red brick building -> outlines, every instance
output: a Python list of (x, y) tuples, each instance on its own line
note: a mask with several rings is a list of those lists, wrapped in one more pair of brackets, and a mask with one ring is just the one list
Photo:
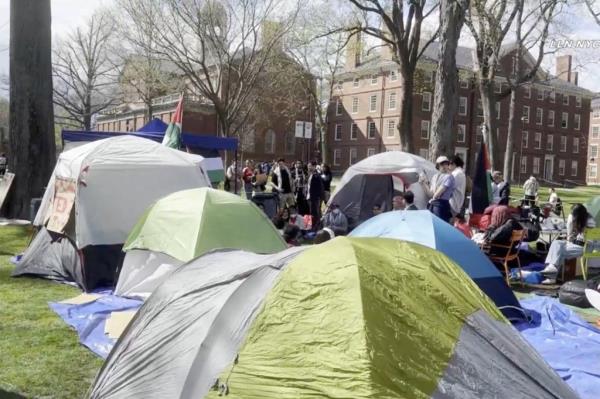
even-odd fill
[(600, 184), (600, 177), (598, 174), (598, 162), (600, 143), (600, 98), (596, 98), (591, 101), (590, 128), (589, 133), (588, 159), (587, 182), (589, 184)]
[[(577, 85), (577, 73), (572, 72), (570, 55), (558, 58), (556, 76), (540, 71), (534, 84), (518, 89), (517, 108), (522, 116), (516, 132), (513, 156), (513, 182), (521, 182), (532, 174), (546, 183), (567, 184), (586, 184), (586, 160), (589, 126), (590, 104), (593, 93)], [(328, 141), (333, 168), (339, 172), (369, 155), (399, 148), (399, 133), (397, 129), (399, 114), (399, 90), (398, 67), (388, 52), (385, 48), (378, 55), (364, 60), (349, 49), (344, 72), (340, 76), (329, 112)], [(472, 48), (458, 47), (457, 64), (460, 74), (458, 113), (454, 121), (454, 152), (463, 156), (468, 171), (472, 171), (477, 149), (482, 139), (481, 130), (483, 115), (473, 73), (474, 67)], [(413, 141), (418, 154), (428, 159), (429, 139), (438, 44), (434, 42), (425, 53), (418, 68), (415, 91), (413, 95)], [(505, 148), (509, 114), (509, 96), (496, 103), (496, 126), (501, 148)], [(513, 48), (504, 47), (501, 71), (512, 71)], [(498, 94), (507, 80), (500, 75), (496, 81)]]

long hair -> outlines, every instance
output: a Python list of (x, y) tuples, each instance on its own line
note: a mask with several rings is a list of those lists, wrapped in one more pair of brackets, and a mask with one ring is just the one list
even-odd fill
[(588, 212), (586, 208), (581, 204), (575, 204), (571, 212), (573, 219), (573, 224), (574, 230), (578, 233), (583, 232), (587, 224), (588, 217)]
[(506, 206), (498, 206), (494, 208), (494, 209), (491, 216), (491, 226), (498, 227), (499, 227), (505, 224), (510, 218), (511, 217), (509, 208)]

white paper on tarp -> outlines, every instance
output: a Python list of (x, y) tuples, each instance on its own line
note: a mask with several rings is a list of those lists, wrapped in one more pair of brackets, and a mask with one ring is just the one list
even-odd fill
[(304, 134), (304, 138), (308, 139), (312, 139), (312, 123), (310, 122), (305, 122), (305, 126), (304, 124), (305, 129)]
[(304, 136), (304, 122), (300, 121), (296, 121), (295, 126), (295, 137), (298, 138), (303, 138)]
[(109, 338), (114, 339), (118, 339), (122, 334), (126, 328), (137, 312), (137, 310), (133, 311), (120, 311), (112, 312), (106, 321), (105, 326), (105, 334), (109, 336)]

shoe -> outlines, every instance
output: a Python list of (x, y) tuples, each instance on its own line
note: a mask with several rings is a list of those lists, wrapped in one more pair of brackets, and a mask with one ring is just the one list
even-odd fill
[(543, 285), (552, 285), (556, 284), (556, 279), (547, 278), (540, 283)]
[(541, 273), (546, 274), (557, 273), (558, 271), (558, 270), (555, 265), (549, 264), (541, 271)]

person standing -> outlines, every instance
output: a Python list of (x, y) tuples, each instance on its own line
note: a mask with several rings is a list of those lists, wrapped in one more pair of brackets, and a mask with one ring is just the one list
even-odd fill
[(231, 165), (227, 168), (226, 173), (226, 178), (224, 187), (227, 192), (237, 193), (238, 188), (241, 188), (239, 171), (237, 167), (237, 162), (233, 161)]
[(242, 177), (246, 199), (251, 200), (252, 196), (253, 189), (252, 180), (254, 174), (253, 167), (253, 162), (250, 160), (246, 160), (244, 169), (242, 171)]
[(414, 194), (411, 190), (404, 192), (403, 195), (405, 206), (405, 210), (418, 210), (418, 209), (414, 203)]
[(463, 168), (464, 164), (463, 160), (461, 159), (459, 155), (455, 155), (452, 160), (450, 164), (450, 168), (451, 173), (454, 178), (455, 182), (455, 189), (451, 198), (450, 199), (450, 203), (452, 214), (455, 217), (463, 214), (464, 210), (465, 197), (466, 187), (466, 176)]
[(307, 202), (305, 193), (306, 189), (306, 182), (307, 178), (302, 161), (295, 161), (294, 167), (291, 171), (291, 176), (293, 180), (294, 184), (295, 192), (295, 199), (297, 206), (299, 214), (303, 215), (310, 214), (310, 210)]
[(501, 172), (499, 171), (494, 171), (492, 175), (492, 184), (493, 204), (502, 205), (508, 206), (510, 198), (510, 187), (509, 183), (505, 181)]
[(448, 223), (452, 217), (451, 207), (449, 201), (453, 194), (455, 189), (455, 181), (453, 176), (449, 172), (449, 159), (445, 156), (439, 156), (436, 161), (436, 168), (438, 172), (433, 178), (429, 186), (426, 183), (422, 178), (420, 181), (423, 188), (430, 198), (429, 204), (429, 208), (432, 213)]
[(534, 176), (530, 176), (528, 180), (524, 183), (523, 187), (524, 193), (524, 200), (525, 204), (531, 205), (535, 204), (537, 198), (539, 186), (537, 180)]
[(312, 218), (312, 230), (317, 232), (319, 223), (321, 219), (321, 204), (323, 200), (324, 192), (324, 185), (321, 176), (316, 169), (317, 163), (312, 160), (308, 165), (308, 177), (306, 195), (310, 210), (310, 214)]
[(272, 178), (272, 186), (279, 194), (280, 208), (283, 209), (289, 206), (294, 206), (295, 204), (293, 190), (293, 181), (291, 177), (291, 174), (285, 163), (285, 159), (281, 158), (277, 161), (277, 166), (273, 169)]
[(331, 185), (333, 176), (330, 167), (326, 164), (322, 164), (321, 171), (321, 178), (323, 182), (324, 194), (323, 202), (327, 203), (329, 201), (331, 193)]

